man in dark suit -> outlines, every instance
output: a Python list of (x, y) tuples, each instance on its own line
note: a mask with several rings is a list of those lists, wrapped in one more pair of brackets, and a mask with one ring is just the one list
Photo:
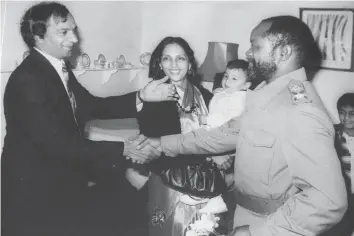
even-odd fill
[[(126, 235), (137, 216), (129, 214), (129, 204), (139, 204), (139, 197), (135, 189), (126, 182), (124, 175), (126, 156), (133, 153), (143, 159), (159, 154), (159, 150), (149, 146), (146, 155), (135, 150), (135, 142), (94, 142), (83, 138), (83, 128), (86, 120), (93, 119), (136, 117), (138, 107), (143, 100), (150, 101), (175, 100), (175, 91), (172, 85), (165, 84), (166, 78), (149, 84), (138, 92), (117, 97), (99, 98), (93, 96), (79, 84), (71, 70), (66, 67), (64, 60), (69, 57), (74, 46), (78, 41), (76, 33), (77, 27), (73, 17), (65, 6), (55, 2), (34, 4), (24, 15), (21, 24), (21, 33), (24, 40), (31, 49), (31, 53), (12, 74), (6, 87), (4, 98), (4, 111), (7, 125), (2, 158), (2, 236), (51, 236)], [(89, 187), (88, 182), (93, 176), (96, 183), (95, 187)], [(130, 231), (130, 235), (137, 235), (134, 231)], [(138, 235), (147, 235), (143, 231)]]

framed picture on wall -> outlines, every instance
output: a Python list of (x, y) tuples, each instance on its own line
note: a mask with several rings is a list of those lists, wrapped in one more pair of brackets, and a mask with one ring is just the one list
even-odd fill
[(300, 19), (308, 25), (311, 30), (316, 41), (320, 49), (322, 56), (321, 68), (334, 70), (347, 71), (354, 71), (353, 52), (353, 47), (354, 9), (344, 9), (340, 8), (336, 9), (330, 8), (300, 8)]

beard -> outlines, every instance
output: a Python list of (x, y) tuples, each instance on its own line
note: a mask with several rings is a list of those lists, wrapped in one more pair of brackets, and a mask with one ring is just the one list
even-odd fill
[(269, 82), (272, 78), (274, 74), (277, 69), (277, 67), (274, 61), (275, 60), (272, 60), (268, 62), (264, 62), (258, 61), (257, 63), (254, 59), (250, 59), (248, 60), (249, 64), (247, 71), (247, 75), (252, 84), (252, 88), (264, 81)]

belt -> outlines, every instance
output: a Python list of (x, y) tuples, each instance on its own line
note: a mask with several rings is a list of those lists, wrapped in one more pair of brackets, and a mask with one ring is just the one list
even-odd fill
[(259, 214), (264, 215), (269, 215), (277, 211), (277, 209), (284, 205), (284, 204), (286, 200), (282, 199), (275, 199), (277, 200), (271, 199), (261, 198), (253, 196), (247, 195), (236, 189), (231, 190), (232, 194), (233, 193), (236, 203), (246, 209)]

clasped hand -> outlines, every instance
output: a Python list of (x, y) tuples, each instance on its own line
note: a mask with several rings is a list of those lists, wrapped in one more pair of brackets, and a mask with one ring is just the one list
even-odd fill
[(160, 139), (156, 138), (148, 138), (143, 135), (139, 135), (139, 136), (132, 138), (128, 140), (124, 143), (124, 153), (123, 155), (128, 159), (132, 160), (133, 162), (142, 164), (143, 163), (147, 163), (152, 161), (160, 157), (162, 152), (162, 149), (160, 143)]

